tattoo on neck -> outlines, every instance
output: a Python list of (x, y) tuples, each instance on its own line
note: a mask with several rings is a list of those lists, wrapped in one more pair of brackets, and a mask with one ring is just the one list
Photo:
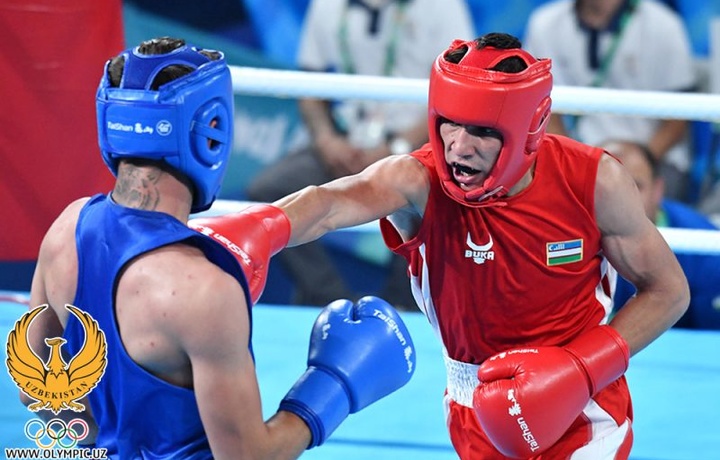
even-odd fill
[(119, 173), (112, 195), (116, 202), (125, 206), (146, 210), (156, 210), (160, 200), (160, 193), (158, 189), (157, 184), (164, 172), (156, 168), (140, 167), (130, 164), (126, 164)]

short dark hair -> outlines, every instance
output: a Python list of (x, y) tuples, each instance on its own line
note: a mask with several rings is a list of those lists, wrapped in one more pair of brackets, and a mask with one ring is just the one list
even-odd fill
[(655, 155), (646, 144), (642, 143), (629, 143), (630, 145), (634, 145), (641, 151), (643, 156), (650, 166), (652, 173), (653, 178), (658, 178), (661, 174), (661, 167), (660, 163)]
[[(518, 49), (522, 47), (521, 41), (516, 37), (512, 35), (504, 33), (488, 33), (474, 40), (476, 50), (488, 47), (492, 47), (498, 49)], [(518, 73), (524, 70), (528, 67), (526, 62), (522, 59), (516, 56), (512, 56), (502, 60), (489, 70), (507, 73)], [(465, 46), (456, 49), (446, 54), (445, 58), (448, 62), (457, 63), (464, 57), (469, 49)]]
[[(156, 55), (168, 53), (185, 45), (185, 40), (178, 38), (164, 36), (144, 41), (138, 46), (138, 53), (145, 55)], [(154, 79), (150, 89), (156, 90), (162, 85), (187, 74), (195, 69), (186, 65), (170, 65), (159, 72)], [(121, 82), (124, 69), (125, 59), (122, 54), (111, 59), (110, 65), (108, 67), (108, 76), (111, 86), (118, 87)], [(202, 54), (212, 60), (217, 60), (222, 56), (219, 52), (211, 50), (197, 50)]]
[[(627, 152), (628, 150), (635, 149), (640, 152), (641, 156), (647, 163), (651, 170), (652, 179), (658, 179), (661, 175), (661, 165), (659, 161), (647, 144), (638, 142), (623, 140), (610, 140), (603, 143), (603, 146), (609, 146), (615, 144), (619, 146), (618, 156), (622, 156), (623, 152)], [(605, 147), (606, 151), (611, 154), (616, 154), (616, 152), (610, 151)]]

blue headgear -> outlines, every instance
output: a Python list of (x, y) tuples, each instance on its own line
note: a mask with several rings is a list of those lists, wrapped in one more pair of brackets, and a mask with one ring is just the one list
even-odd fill
[[(103, 159), (112, 172), (117, 175), (119, 160), (123, 158), (139, 158), (163, 161), (188, 177), (195, 187), (192, 212), (199, 212), (209, 208), (217, 196), (227, 165), (232, 145), (234, 103), (230, 71), (223, 56), (214, 61), (200, 53), (192, 45), (185, 45), (166, 54), (158, 55), (142, 55), (137, 48), (122, 52), (125, 59), (122, 81), (118, 87), (111, 87), (108, 74), (108, 62), (96, 96), (96, 102), (99, 144)], [(149, 89), (159, 71), (171, 65), (183, 65), (195, 68), (193, 72), (160, 86), (157, 91)]]

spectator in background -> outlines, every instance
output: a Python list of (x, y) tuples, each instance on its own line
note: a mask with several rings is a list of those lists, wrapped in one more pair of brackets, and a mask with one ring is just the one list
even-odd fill
[[(646, 215), (659, 227), (717, 230), (707, 217), (688, 206), (664, 197), (664, 181), (660, 174), (659, 163), (651, 151), (643, 144), (627, 141), (609, 141), (601, 145), (605, 150), (620, 159), (635, 181), (644, 204)], [(707, 329), (720, 329), (720, 257), (713, 255), (678, 253), (676, 255), (687, 277), (691, 294), (690, 306), (684, 316), (676, 323), (675, 327)], [(625, 280), (619, 277), (615, 301), (615, 305), (623, 305), (635, 292), (635, 288)]]
[[(582, 86), (632, 90), (670, 91), (691, 91), (697, 83), (689, 38), (681, 18), (665, 5), (654, 1), (636, 0), (559, 0), (540, 7), (530, 15), (525, 40), (525, 48), (534, 55), (551, 58), (556, 85)], [(688, 123), (683, 120), (663, 120), (602, 114), (590, 114), (574, 117), (554, 114), (547, 131), (567, 135), (586, 143), (596, 145), (608, 139), (626, 139), (644, 143), (661, 163), (666, 196), (680, 200), (686, 200), (688, 177), (691, 161), (688, 148)]]
[[(427, 78), (434, 59), (455, 38), (471, 39), (474, 35), (471, 16), (464, 0), (353, 0), (339, 1), (313, 0), (309, 6), (304, 25), (298, 56), (298, 66), (302, 70), (351, 74), (413, 78)], [(317, 99), (304, 99), (299, 102), (300, 110), (311, 137), (310, 145), (296, 152), (292, 152), (257, 176), (248, 187), (246, 196), (253, 201), (271, 202), (310, 185), (319, 185), (334, 179), (359, 172), (372, 163), (391, 154), (406, 154), (427, 142), (427, 107), (422, 104), (368, 101), (344, 101), (336, 103)], [(277, 257), (286, 268), (297, 287), (293, 303), (307, 305), (323, 305), (335, 298), (350, 298), (355, 297), (334, 267), (321, 242), (314, 242), (283, 251)], [(383, 297), (395, 305), (413, 306), (404, 259), (393, 255)]]

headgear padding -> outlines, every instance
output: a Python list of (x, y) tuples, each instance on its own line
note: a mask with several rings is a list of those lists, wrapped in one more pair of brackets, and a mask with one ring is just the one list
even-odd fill
[[(139, 54), (138, 48), (127, 50), (122, 54), (125, 58), (124, 69), (119, 87), (111, 87), (108, 74), (109, 60), (97, 92), (96, 101), (99, 144), (105, 163), (116, 176), (119, 159), (138, 158), (163, 161), (188, 177), (194, 186), (192, 213), (208, 209), (216, 198), (226, 169), (232, 145), (234, 102), (230, 72), (223, 55), (217, 60), (211, 60), (189, 44), (165, 54), (157, 55)], [(164, 84), (156, 90), (150, 89), (154, 79), (160, 71), (171, 65), (182, 65), (194, 68), (192, 72)]]
[[(435, 156), (442, 186), (446, 194), (462, 204), (480, 206), (489, 200), (505, 195), (520, 179), (529, 168), (535, 156), (539, 142), (543, 135), (550, 115), (552, 79), (550, 71), (551, 63), (549, 59), (537, 59), (521, 49), (498, 49), (491, 47), (476, 49), (476, 42), (456, 40), (436, 60), (431, 71), (429, 90), (429, 137)], [(496, 163), (479, 189), (466, 192), (454, 181), (445, 159), (443, 141), (438, 131), (443, 118), (459, 124), (477, 126), (495, 129), (502, 134), (503, 144)], [(488, 70), (503, 60), (513, 56), (522, 59), (528, 67), (517, 74)], [(448, 62), (445, 57), (448, 53), (463, 47), (468, 50), (458, 63)]]

